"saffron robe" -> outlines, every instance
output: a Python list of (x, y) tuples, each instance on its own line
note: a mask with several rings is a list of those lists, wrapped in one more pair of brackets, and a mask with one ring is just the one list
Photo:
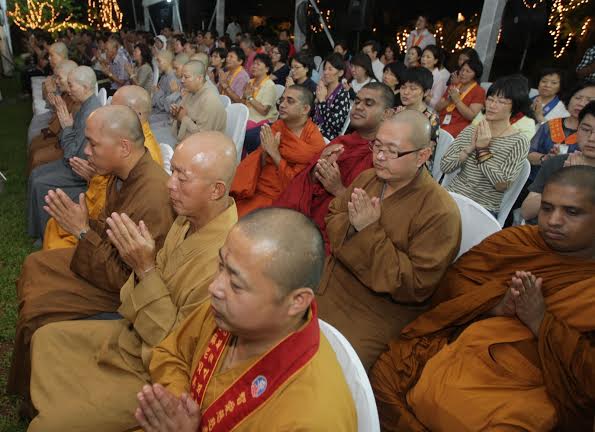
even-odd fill
[[(233, 432), (262, 431), (323, 431), (344, 432), (357, 430), (357, 419), (353, 399), (333, 350), (321, 332), (318, 350), (306, 365), (289, 377), (269, 399), (235, 428)], [(150, 373), (153, 382), (162, 384), (170, 391), (176, 395), (189, 391), (191, 379), (216, 328), (216, 325), (210, 303), (206, 302), (202, 305), (173, 333), (155, 348), (150, 366)], [(209, 382), (201, 408), (202, 412), (261, 357), (249, 359), (233, 368), (225, 371), (220, 371), (220, 366), (228, 352), (232, 338), (229, 338), (218, 365)]]
[[(591, 430), (595, 405), (595, 376), (593, 372), (595, 349), (592, 342), (595, 329), (595, 261), (557, 254), (546, 245), (535, 226), (521, 226), (507, 229), (494, 234), (462, 256), (449, 270), (438, 291), (442, 296), (436, 299), (436, 306), (406, 327), (398, 340), (391, 342), (389, 351), (382, 355), (370, 373), (384, 431), (462, 430), (485, 430), (492, 427), (499, 430), (520, 430), (537, 431), (554, 429), (556, 424), (564, 430)], [(528, 271), (542, 278), (546, 310), (537, 339), (517, 317), (497, 317), (482, 319), (482, 315), (501, 301), (516, 270)]]
[(231, 187), (231, 193), (236, 200), (240, 217), (258, 208), (269, 207), (290, 183), (293, 178), (307, 167), (313, 157), (321, 153), (325, 146), (324, 139), (318, 128), (312, 121), (308, 119), (299, 137), (288, 128), (283, 120), (276, 121), (271, 127), (273, 134), (281, 133), (279, 149), (281, 160), (278, 167), (267, 153), (263, 163), (262, 159), (264, 150), (260, 147), (246, 157), (239, 165)]
[[(330, 248), (325, 221), (330, 203), (336, 197), (325, 189), (318, 180), (312, 179), (311, 174), (319, 159), (322, 152), (313, 158), (307, 167), (293, 179), (277, 200), (273, 201), (273, 206), (288, 208), (298, 211), (314, 220), (324, 237), (327, 254), (331, 253)], [(372, 168), (372, 153), (369, 147), (369, 141), (361, 137), (356, 131), (336, 138), (328, 144), (342, 144), (345, 148), (336, 161), (339, 168), (343, 185), (348, 187), (359, 174), (365, 170)]]
[(188, 136), (201, 131), (217, 131), (225, 133), (227, 121), (227, 114), (219, 96), (215, 89), (205, 84), (200, 90), (195, 93), (190, 93), (185, 95), (182, 100), (181, 105), (185, 109), (187, 114), (179, 121), (174, 119), (172, 126), (172, 132), (179, 142)]
[(237, 210), (231, 198), (229, 207), (199, 230), (189, 235), (190, 224), (184, 216), (178, 216), (167, 236), (163, 247), (157, 255), (156, 269), (139, 282), (132, 274), (120, 292), (121, 305), (118, 311), (125, 319), (108, 321), (95, 320), (52, 323), (38, 330), (32, 340), (32, 366), (31, 395), (33, 404), (39, 413), (29, 426), (29, 431), (111, 431), (118, 432), (139, 426), (133, 414), (137, 406), (136, 394), (143, 385), (150, 382), (148, 370), (152, 349), (166, 337), (192, 312), (208, 298), (208, 288), (218, 270), (218, 254), (230, 230), (237, 221)]
[(122, 181), (115, 177), (109, 178), (106, 207), (97, 220), (89, 219), (90, 230), (76, 248), (59, 249), (35, 252), (25, 259), (17, 286), (19, 310), (11, 372), (8, 381), (8, 392), (28, 396), (30, 363), (29, 354), (30, 340), (35, 330), (47, 323), (84, 318), (103, 312), (115, 312), (120, 304), (120, 289), (131, 273), (131, 269), (120, 257), (117, 250), (110, 241), (106, 232), (106, 219), (112, 212), (125, 213), (136, 223), (143, 219), (154, 238), (157, 250), (161, 247), (174, 219), (166, 186), (167, 174), (146, 152), (130, 172), (126, 180)]
[(457, 256), (461, 235), (461, 222), (458, 207), (448, 192), (435, 181), (423, 166), (411, 183), (381, 201), (381, 216), (379, 220), (349, 237), (348, 232), (351, 228), (347, 206), (354, 188), (363, 188), (370, 197), (380, 197), (385, 183), (377, 177), (374, 169), (364, 171), (352, 184), (344, 194), (332, 201), (326, 221), (332, 254), (327, 258), (317, 297), (320, 317), (335, 327), (349, 340), (368, 371), (379, 355), (386, 350), (388, 343), (400, 333), (401, 329), (425, 310), (448, 266)]
[[(90, 180), (89, 186), (85, 194), (85, 199), (90, 219), (97, 219), (105, 206), (107, 186), (110, 176), (103, 176), (97, 175)], [(72, 247), (76, 246), (78, 239), (73, 235), (61, 228), (54, 218), (50, 218), (47, 223), (43, 238), (43, 250)], [(163, 160), (160, 148), (154, 137), (148, 122), (143, 122), (142, 126), (145, 139), (144, 144), (153, 160), (163, 167)]]

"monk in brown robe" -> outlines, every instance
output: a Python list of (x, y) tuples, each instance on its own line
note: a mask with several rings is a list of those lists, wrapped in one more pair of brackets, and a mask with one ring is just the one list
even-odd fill
[(190, 136), (177, 146), (172, 159), (173, 174), (168, 181), (169, 197), (178, 216), (167, 236), (163, 247), (157, 252), (154, 242), (143, 221), (138, 226), (125, 215), (115, 213), (106, 220), (110, 227), (108, 234), (123, 259), (134, 271), (120, 292), (121, 305), (118, 310), (123, 319), (70, 321), (48, 324), (34, 334), (31, 345), (32, 363), (31, 397), (38, 414), (29, 426), (29, 431), (122, 431), (138, 426), (134, 414), (137, 405), (136, 394), (143, 385), (150, 382), (148, 369), (153, 347), (158, 344), (201, 304), (208, 299), (208, 288), (218, 269), (218, 254), (231, 228), (237, 221), (237, 212), (234, 201), (228, 195), (236, 164), (236, 151), (233, 141), (220, 132), (203, 132)]
[(17, 285), (19, 312), (11, 371), (8, 382), (8, 391), (28, 397), (30, 371), (29, 344), (34, 331), (47, 323), (88, 317), (104, 312), (115, 312), (120, 304), (120, 289), (131, 273), (131, 267), (124, 261), (110, 241), (106, 231), (106, 218), (114, 212), (125, 213), (136, 223), (144, 220), (159, 250), (173, 221), (173, 215), (166, 186), (167, 174), (151, 157), (145, 147), (141, 124), (135, 112), (125, 106), (108, 106), (99, 108), (88, 117), (85, 133), (87, 140), (85, 154), (99, 175), (114, 175), (109, 183), (105, 208), (97, 220), (89, 219), (83, 193), (76, 204), (60, 190), (48, 192), (45, 209), (61, 227), (79, 239), (77, 247), (36, 252), (28, 256), (24, 263)]
[(245, 158), (239, 165), (232, 187), (232, 195), (236, 200), (240, 217), (255, 209), (271, 206), (273, 202), (289, 184), (294, 177), (307, 167), (311, 160), (323, 150), (325, 146), (324, 138), (316, 125), (309, 117), (314, 98), (312, 93), (306, 88), (296, 84), (286, 89), (279, 101), (279, 119), (270, 126), (266, 125), (262, 126), (260, 134), (261, 142), (260, 147)]
[(457, 256), (461, 234), (461, 225), (458, 207), (447, 191), (435, 182), (424, 166), (431, 154), (430, 123), (422, 113), (406, 110), (383, 122), (372, 144), (374, 168), (363, 172), (346, 191), (331, 203), (326, 221), (332, 253), (327, 259), (318, 297), (321, 317), (342, 332), (354, 347), (366, 369), (371, 367), (390, 341), (400, 334), (401, 329), (423, 311), (450, 263)]
[(526, 431), (591, 431), (595, 409), (595, 347), (593, 343), (595, 330), (595, 167), (575, 166), (560, 170), (550, 178), (543, 192), (537, 226), (523, 226), (506, 229), (491, 236), (464, 255), (453, 265), (440, 285), (441, 302), (406, 327), (401, 335), (379, 359), (370, 373), (378, 405), (382, 427), (387, 431), (477, 431), (481, 430)]

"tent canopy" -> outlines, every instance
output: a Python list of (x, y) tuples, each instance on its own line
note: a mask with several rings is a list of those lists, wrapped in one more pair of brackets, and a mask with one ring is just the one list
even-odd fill
[(172, 26), (174, 31), (179, 32), (183, 31), (179, 9), (179, 1), (177, 0), (165, 1), (167, 0), (143, 0), (144, 18), (144, 23), (145, 31), (149, 31), (152, 29), (156, 35), (156, 31), (152, 22), (149, 11), (149, 7), (155, 4), (162, 3), (168, 3), (172, 5), (173, 11), (173, 15)]

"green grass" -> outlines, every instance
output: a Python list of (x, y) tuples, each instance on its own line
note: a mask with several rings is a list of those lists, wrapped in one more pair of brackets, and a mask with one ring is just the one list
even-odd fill
[(0, 88), (4, 101), (0, 103), (0, 170), (8, 177), (8, 181), (4, 186), (4, 190), (0, 195), (0, 432), (17, 432), (26, 430), (26, 424), (18, 420), (17, 412), (18, 400), (5, 395), (6, 380), (9, 367), (18, 309), (17, 304), (15, 282), (19, 275), (22, 262), (32, 249), (32, 242), (26, 234), (26, 179), (25, 175), (27, 127), (32, 115), (30, 99), (22, 101), (17, 99), (18, 86), (16, 80), (2, 79), (0, 83)]

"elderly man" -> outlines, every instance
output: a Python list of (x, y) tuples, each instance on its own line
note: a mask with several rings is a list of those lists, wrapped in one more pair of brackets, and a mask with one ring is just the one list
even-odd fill
[(108, 94), (113, 95), (118, 88), (129, 83), (130, 77), (127, 71), (127, 65), (131, 64), (130, 58), (125, 49), (121, 45), (119, 41), (111, 37), (106, 44), (106, 50), (107, 62), (102, 63), (101, 65), (103, 73), (112, 81)]
[(257, 208), (269, 207), (277, 199), (294, 177), (307, 167), (313, 157), (321, 153), (325, 146), (324, 139), (318, 128), (312, 121), (309, 116), (314, 99), (313, 94), (305, 87), (298, 85), (294, 85), (286, 89), (279, 101), (279, 119), (272, 126), (264, 125), (260, 131), (261, 146), (249, 155), (240, 163), (232, 187), (232, 194), (236, 199), (240, 217)]
[(191, 136), (177, 146), (172, 161), (173, 173), (168, 182), (170, 199), (178, 216), (167, 236), (163, 248), (158, 252), (145, 223), (135, 224), (126, 215), (114, 213), (107, 221), (110, 227), (108, 234), (125, 262), (132, 268), (133, 273), (120, 291), (121, 306), (118, 310), (124, 319), (107, 321), (73, 321), (49, 324), (35, 333), (32, 343), (32, 373), (31, 392), (33, 405), (39, 413), (30, 425), (29, 431), (62, 431), (89, 430), (122, 432), (137, 425), (134, 415), (137, 390), (150, 381), (148, 369), (152, 348), (159, 343), (208, 297), (208, 287), (217, 272), (218, 254), (231, 228), (237, 221), (237, 210), (228, 193), (236, 164), (235, 144), (220, 132), (202, 132)]
[[(163, 167), (163, 160), (160, 148), (153, 135), (147, 119), (151, 111), (151, 98), (147, 91), (139, 86), (124, 86), (117, 90), (112, 99), (112, 105), (119, 105), (128, 106), (136, 112), (143, 128), (144, 144), (154, 161)], [(110, 176), (97, 175), (94, 169), (88, 161), (74, 157), (69, 162), (74, 171), (81, 175), (87, 181), (89, 185), (85, 195), (85, 200), (90, 219), (97, 219), (105, 206), (107, 189)], [(60, 226), (55, 219), (49, 218), (43, 237), (43, 250), (76, 246), (78, 239)]]
[(450, 263), (457, 256), (461, 234), (461, 223), (458, 208), (448, 192), (435, 182), (424, 166), (431, 153), (430, 124), (421, 112), (406, 110), (383, 122), (371, 146), (374, 168), (363, 172), (344, 193), (331, 202), (326, 222), (331, 251), (327, 260), (318, 298), (320, 316), (341, 331), (354, 347), (366, 369), (370, 368), (391, 339), (395, 338), (404, 326), (421, 313)]
[(356, 431), (357, 425), (353, 400), (333, 350), (319, 328), (314, 293), (323, 268), (324, 248), (322, 238), (315, 225), (303, 215), (292, 210), (271, 208), (258, 210), (246, 216), (231, 230), (219, 255), (219, 273), (210, 286), (211, 301), (200, 306), (178, 329), (154, 349), (150, 370), (153, 386), (145, 385), (139, 395), (138, 420), (145, 431), (175, 430), (180, 432), (204, 430), (221, 431)]
[(592, 342), (595, 322), (595, 167), (575, 166), (562, 169), (550, 177), (543, 192), (537, 226), (521, 226), (500, 231), (473, 248), (453, 265), (440, 285), (436, 306), (406, 327), (397, 341), (391, 343), (388, 353), (381, 355), (371, 374), (383, 428), (387, 431), (415, 430), (452, 431), (503, 430), (544, 431), (548, 430), (591, 431), (595, 401), (595, 384), (593, 371), (595, 348)]
[(79, 66), (68, 74), (68, 83), (71, 96), (82, 105), (73, 117), (68, 111), (65, 103), (61, 102), (57, 103), (57, 113), (62, 129), (60, 137), (60, 146), (63, 152), (63, 159), (39, 166), (31, 172), (28, 185), (28, 232), (31, 237), (38, 238), (42, 236), (49, 217), (43, 210), (44, 198), (50, 189), (61, 188), (71, 199), (75, 199), (80, 193), (85, 191), (87, 184), (84, 178), (72, 170), (68, 159), (75, 157), (83, 158), (86, 140), (85, 133), (85, 125), (88, 117), (96, 109), (100, 107), (100, 103), (95, 94), (96, 77), (94, 71), (86, 66)]
[(166, 185), (167, 176), (164, 170), (152, 160), (145, 147), (142, 126), (135, 111), (123, 106), (108, 106), (97, 109), (88, 119), (85, 133), (88, 141), (85, 151), (90, 163), (99, 175), (112, 175), (107, 187), (106, 206), (97, 220), (89, 218), (83, 193), (75, 203), (60, 189), (47, 193), (44, 210), (50, 213), (62, 228), (79, 239), (77, 247), (36, 252), (25, 259), (17, 286), (19, 313), (11, 373), (8, 384), (9, 392), (27, 396), (29, 383), (29, 343), (34, 331), (47, 323), (87, 317), (106, 312), (115, 312), (120, 304), (119, 290), (129, 276), (132, 269), (109, 240), (106, 230), (106, 218), (114, 212), (125, 213), (136, 223), (143, 222), (155, 240), (156, 248), (160, 249), (173, 220), (173, 212), (170, 206)]
[(207, 67), (203, 62), (197, 61), (190, 61), (183, 66), (182, 75), (182, 85), (186, 93), (179, 105), (175, 104), (171, 105), (170, 111), (174, 121), (172, 127), (172, 132), (180, 142), (187, 136), (200, 131), (216, 131), (225, 132), (227, 117), (225, 109), (216, 91), (206, 85), (206, 75)]
[(333, 198), (343, 193), (346, 189), (361, 172), (372, 167), (372, 153), (368, 144), (374, 139), (382, 121), (393, 114), (394, 96), (389, 87), (379, 83), (370, 83), (363, 87), (357, 95), (350, 115), (350, 126), (353, 132), (347, 135), (337, 137), (326, 146), (324, 150), (311, 161), (308, 167), (295, 177), (273, 205), (297, 210), (314, 220), (324, 235), (327, 252), (330, 253), (326, 231), (325, 218), (328, 212), (329, 205)]

